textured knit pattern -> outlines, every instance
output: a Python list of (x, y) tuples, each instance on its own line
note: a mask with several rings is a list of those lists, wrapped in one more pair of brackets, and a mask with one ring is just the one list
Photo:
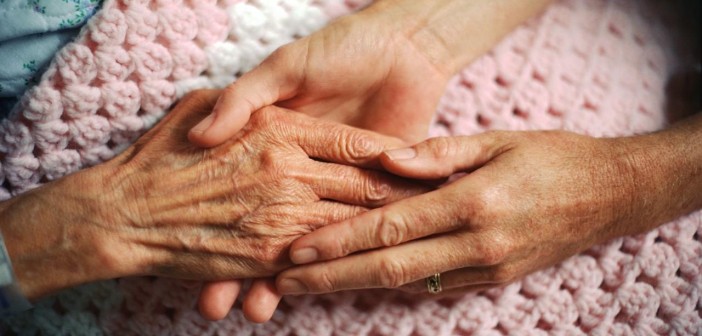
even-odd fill
[(2, 165), (4, 188), (0, 190), (0, 198), (6, 198), (34, 187), (45, 181), (56, 179), (81, 168), (107, 160), (150, 127), (162, 116), (175, 99), (175, 81), (197, 75), (207, 68), (207, 56), (202, 48), (226, 37), (228, 27), (226, 13), (215, 5), (215, 1), (147, 1), (125, 0), (107, 2), (95, 19), (90, 21), (77, 40), (61, 50), (39, 84), (27, 92), (22, 100), (0, 127), (0, 150), (3, 154)]
[(0, 58), (0, 118), (4, 118), (27, 88), (35, 84), (58, 50), (76, 36), (80, 31), (80, 27), (96, 12), (101, 0), (0, 0)]
[[(423, 300), (388, 289), (285, 298), (272, 321), (261, 325), (248, 324), (238, 310), (219, 322), (208, 322), (199, 317), (194, 307), (201, 283), (157, 278), (134, 278), (102, 282), (72, 289), (42, 301), (34, 310), (6, 321), (6, 326), (19, 333), (146, 335), (577, 335), (699, 335), (702, 328), (702, 212), (697, 212), (639, 236), (622, 238), (594, 248), (501, 289), (438, 300)], [(27, 95), (13, 122), (2, 129), (3, 170), (6, 177), (6, 197), (79, 168), (106, 160), (156, 121), (177, 96), (193, 88), (222, 86), (256, 64), (277, 45), (311, 31), (332, 16), (344, 14), (364, 3), (356, 1), (329, 0), (312, 4), (302, 1), (253, 1), (246, 3), (183, 2), (188, 6), (175, 6), (176, 1), (155, 1), (144, 7), (144, 1), (105, 2), (105, 11), (92, 20), (80, 41), (64, 49), (37, 90)], [(674, 67), (663, 32), (635, 2), (563, 0), (552, 5), (545, 14), (514, 31), (501, 44), (453, 78), (439, 106), (430, 135), (472, 134), (492, 129), (565, 129), (595, 136), (622, 136), (664, 128), (664, 85)], [(190, 52), (175, 51), (174, 37)], [(195, 21), (200, 29), (180, 29)], [(121, 57), (99, 56), (102, 49)], [(158, 15), (162, 11), (176, 11), (168, 15)]]
[[(0, 126), (0, 153), (4, 154), (1, 163), (0, 186), (0, 201), (82, 168), (108, 160), (156, 123), (178, 97), (196, 88), (221, 87), (235, 80), (237, 75), (249, 70), (279, 46), (320, 28), (328, 18), (319, 6), (312, 6), (310, 0), (260, 1), (247, 4), (235, 0), (221, 1), (178, 0), (124, 0), (108, 1), (75, 42), (61, 50), (40, 83), (30, 91)], [(229, 18), (236, 19), (237, 25), (228, 26)], [(228, 37), (237, 43), (223, 41)]]

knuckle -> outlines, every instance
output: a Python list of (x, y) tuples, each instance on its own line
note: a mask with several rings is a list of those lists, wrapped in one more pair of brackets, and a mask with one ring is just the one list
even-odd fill
[(498, 264), (503, 260), (501, 254), (497, 248), (491, 247), (487, 248), (483, 247), (481, 250), (481, 256), (479, 259), (479, 263), (483, 265), (494, 265)]
[(382, 147), (368, 135), (364, 134), (354, 133), (347, 135), (342, 143), (343, 144), (342, 153), (344, 159), (350, 162), (364, 161), (372, 158), (377, 155), (382, 151)]
[(260, 264), (264, 266), (264, 268), (268, 268), (269, 267), (277, 261), (277, 257), (274, 252), (273, 249), (264, 245), (264, 246), (260, 247), (256, 254), (256, 258)]
[(430, 149), (433, 156), (438, 159), (452, 157), (452, 153), (454, 152), (454, 148), (452, 140), (448, 137), (440, 137), (432, 139)]
[(259, 168), (266, 176), (265, 180), (270, 181), (273, 183), (281, 183), (300, 184), (298, 178), (306, 173), (306, 166), (284, 149), (274, 148), (269, 148), (260, 152), (260, 159)]
[(511, 282), (516, 279), (516, 275), (512, 268), (504, 265), (494, 267), (491, 273), (491, 281), (499, 284), (503, 284)]
[[(270, 56), (265, 59), (261, 65), (261, 67), (265, 67), (269, 71), (276, 72), (282, 81), (289, 83), (296, 83), (299, 85), (304, 76), (306, 64), (305, 59), (304, 50), (299, 47), (292, 44), (286, 44), (276, 49)], [(301, 65), (299, 66), (290, 66), (294, 64)]]
[(379, 175), (375, 173), (370, 173), (364, 185), (363, 200), (365, 204), (376, 204), (381, 203), (387, 200), (390, 196), (391, 188)]
[(336, 291), (336, 283), (333, 279), (329, 270), (323, 270), (320, 274), (319, 281), (317, 289), (321, 292), (332, 292)]
[(517, 204), (515, 199), (507, 192), (505, 192), (501, 186), (487, 186), (478, 191), (471, 197), (470, 206), (465, 207), (462, 213), (464, 217), (463, 220), (467, 220), (472, 219), (473, 222), (484, 223), (499, 223), (503, 221), (505, 217), (505, 206), (511, 204)]
[[(346, 256), (353, 252), (351, 247), (352, 243), (351, 239), (334, 239), (329, 241), (329, 251), (331, 252), (330, 257), (335, 258)], [(320, 250), (324, 250), (323, 248)]]
[(177, 247), (178, 250), (189, 254), (194, 253), (201, 252), (203, 247), (202, 240), (202, 236), (196, 235), (192, 235), (187, 233), (181, 232), (176, 232), (174, 235), (173, 245)]
[(346, 241), (342, 239), (338, 239), (335, 243), (332, 243), (332, 245), (330, 249), (330, 253), (329, 257), (333, 258), (337, 258), (341, 257), (346, 256), (350, 253), (349, 250), (350, 250)]
[(285, 176), (289, 174), (290, 166), (285, 163), (280, 157), (280, 153), (276, 151), (272, 150), (268, 150), (261, 153), (261, 167), (263, 171), (265, 171), (268, 176), (276, 177), (280, 177)]
[(137, 265), (145, 268), (149, 265), (157, 264), (153, 258), (150, 258), (143, 254), (133, 253), (126, 255), (123, 253), (118, 254), (114, 253), (117, 249), (114, 238), (103, 235), (94, 235), (92, 240), (94, 245), (93, 251), (95, 257), (100, 261), (100, 265), (116, 270), (128, 269), (129, 266), (133, 265)]
[(256, 245), (254, 254), (256, 259), (264, 266), (272, 266), (280, 263), (283, 258), (284, 260), (283, 250), (284, 250), (281, 243), (274, 240), (265, 243)]
[(238, 91), (235, 83), (232, 83), (224, 88), (222, 91), (222, 95), (227, 95), (229, 96), (236, 95)]
[(404, 265), (399, 261), (395, 259), (384, 258), (380, 260), (378, 271), (378, 284), (384, 288), (397, 288), (403, 285), (407, 282), (407, 272)]
[(479, 262), (484, 265), (497, 265), (502, 263), (506, 260), (509, 255), (510, 251), (509, 245), (502, 239), (498, 239), (494, 237), (484, 241), (479, 250), (481, 257)]
[(408, 234), (408, 229), (404, 217), (400, 214), (384, 211), (381, 216), (381, 220), (377, 228), (376, 237), (382, 246), (395, 246), (405, 241)]
[[(286, 124), (290, 122), (288, 115), (291, 113), (287, 113), (274, 106), (266, 106), (252, 112), (248, 122), (250, 124), (255, 125), (261, 128), (268, 128), (277, 130), (281, 130)], [(256, 105), (250, 100), (246, 100), (245, 104), (251, 107), (251, 109), (255, 109)]]

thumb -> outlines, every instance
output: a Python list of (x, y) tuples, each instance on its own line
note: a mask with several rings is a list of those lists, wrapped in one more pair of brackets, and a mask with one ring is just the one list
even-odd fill
[(417, 179), (436, 179), (448, 177), (452, 174), (478, 168), (508, 149), (508, 142), (504, 140), (503, 132), (489, 132), (473, 136), (442, 137), (429, 139), (410, 147), (385, 151), (380, 158), (383, 167), (392, 173), (400, 176)]
[(287, 61), (290, 57), (294, 57), (292, 53), (277, 51), (257, 67), (245, 74), (235, 82), (226, 88), (218, 100), (210, 115), (201, 121), (188, 132), (188, 139), (195, 144), (204, 147), (211, 147), (221, 144), (239, 131), (248, 121), (251, 114), (263, 107), (273, 104), (278, 101), (288, 99), (294, 95), (302, 79), (302, 71), (296, 69), (294, 61)]

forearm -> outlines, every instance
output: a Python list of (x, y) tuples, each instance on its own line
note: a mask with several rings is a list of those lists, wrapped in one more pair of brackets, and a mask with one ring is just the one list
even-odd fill
[(121, 275), (114, 272), (114, 264), (105, 253), (109, 248), (103, 238), (98, 235), (94, 225), (89, 222), (102, 220), (95, 208), (100, 198), (97, 192), (91, 193), (96, 186), (86, 185), (83, 174), (72, 176), (56, 181), (0, 204), (0, 226), (19, 286), (27, 298), (33, 300), (65, 288), (93, 281), (111, 278)]
[(634, 234), (644, 232), (661, 224), (702, 208), (702, 145), (702, 112), (680, 122), (663, 131), (645, 135), (612, 140), (620, 144), (621, 154), (628, 167), (625, 171), (631, 172), (625, 178), (626, 184), (631, 186), (631, 199), (633, 206), (628, 215), (637, 218), (630, 227), (620, 228), (625, 230), (619, 234)]
[(376, 16), (388, 24), (396, 24), (416, 47), (426, 53), (431, 62), (444, 71), (453, 74), (484, 53), (488, 51), (506, 35), (526, 20), (542, 11), (551, 0), (438, 0), (434, 1), (400, 0), (380, 0), (366, 10), (367, 14)]

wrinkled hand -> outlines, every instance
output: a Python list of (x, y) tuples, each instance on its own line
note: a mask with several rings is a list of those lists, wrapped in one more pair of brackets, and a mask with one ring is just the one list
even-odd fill
[(309, 115), (383, 133), (413, 142), (422, 140), (426, 135), (430, 121), (449, 75), (429, 62), (426, 55), (406, 36), (406, 32), (388, 19), (388, 13), (383, 13), (382, 17), (371, 12), (362, 12), (342, 19), (309, 36), (280, 48), (259, 65), (227, 88), (215, 107), (212, 114), (191, 130), (189, 137), (195, 143), (207, 147), (221, 143), (236, 133), (247, 121), (250, 115), (262, 107), (274, 104)]
[[(378, 17), (373, 13), (360, 13), (339, 20), (312, 35), (282, 47), (270, 56), (260, 65), (227, 88), (211, 114), (190, 131), (189, 138), (195, 143), (206, 147), (221, 143), (237, 132), (247, 121), (250, 115), (262, 107), (274, 104), (316, 117), (362, 128), (397, 137), (413, 143), (425, 138), (429, 124), (450, 73), (433, 65), (416, 45), (404, 35), (404, 31), (392, 25), (386, 16)], [(220, 282), (207, 285), (203, 288), (200, 301), (201, 312), (209, 319), (219, 319), (225, 316), (241, 287), (241, 282)], [(253, 297), (245, 302), (245, 313), (252, 318), (254, 309), (262, 316), (271, 316), (280, 296), (271, 291), (273, 281), (257, 281), (250, 292)], [(254, 304), (257, 308), (247, 309)]]
[(120, 204), (103, 223), (96, 223), (104, 233), (105, 245), (115, 245), (123, 253), (111, 262), (119, 268), (130, 268), (124, 274), (143, 274), (192, 279), (224, 279), (269, 276), (289, 265), (286, 248), (292, 240), (324, 224), (344, 219), (373, 207), (426, 191), (425, 187), (408, 183), (384, 173), (350, 166), (378, 166), (374, 160), (386, 147), (399, 141), (339, 124), (321, 121), (275, 107), (259, 110), (242, 131), (222, 145), (206, 150), (192, 146), (186, 139), (187, 129), (208, 111), (219, 95), (219, 91), (201, 91), (188, 96), (155, 128), (117, 158), (100, 167), (102, 190), (114, 190), (114, 204)]
[(641, 157), (647, 157), (659, 141), (633, 147), (628, 139), (597, 139), (565, 132), (492, 132), (475, 136), (430, 139), (413, 147), (389, 152), (381, 156), (382, 165), (389, 171), (404, 177), (426, 179), (443, 178), (462, 171), (468, 174), (437, 190), (369, 211), (351, 219), (323, 227), (295, 241), (291, 247), (291, 259), (298, 264), (317, 262), (283, 271), (277, 278), (277, 287), (281, 294), (323, 293), (349, 289), (381, 287), (426, 292), (425, 277), (440, 272), (444, 292), (474, 290), (508, 283), (536, 270), (552, 265), (595, 244), (620, 235), (637, 233), (643, 229), (635, 223), (662, 223), (665, 205), (659, 206), (651, 202), (652, 196), (665, 190), (648, 187), (652, 185), (634, 166), (640, 163), (646, 172), (656, 168), (656, 161), (636, 162)]

